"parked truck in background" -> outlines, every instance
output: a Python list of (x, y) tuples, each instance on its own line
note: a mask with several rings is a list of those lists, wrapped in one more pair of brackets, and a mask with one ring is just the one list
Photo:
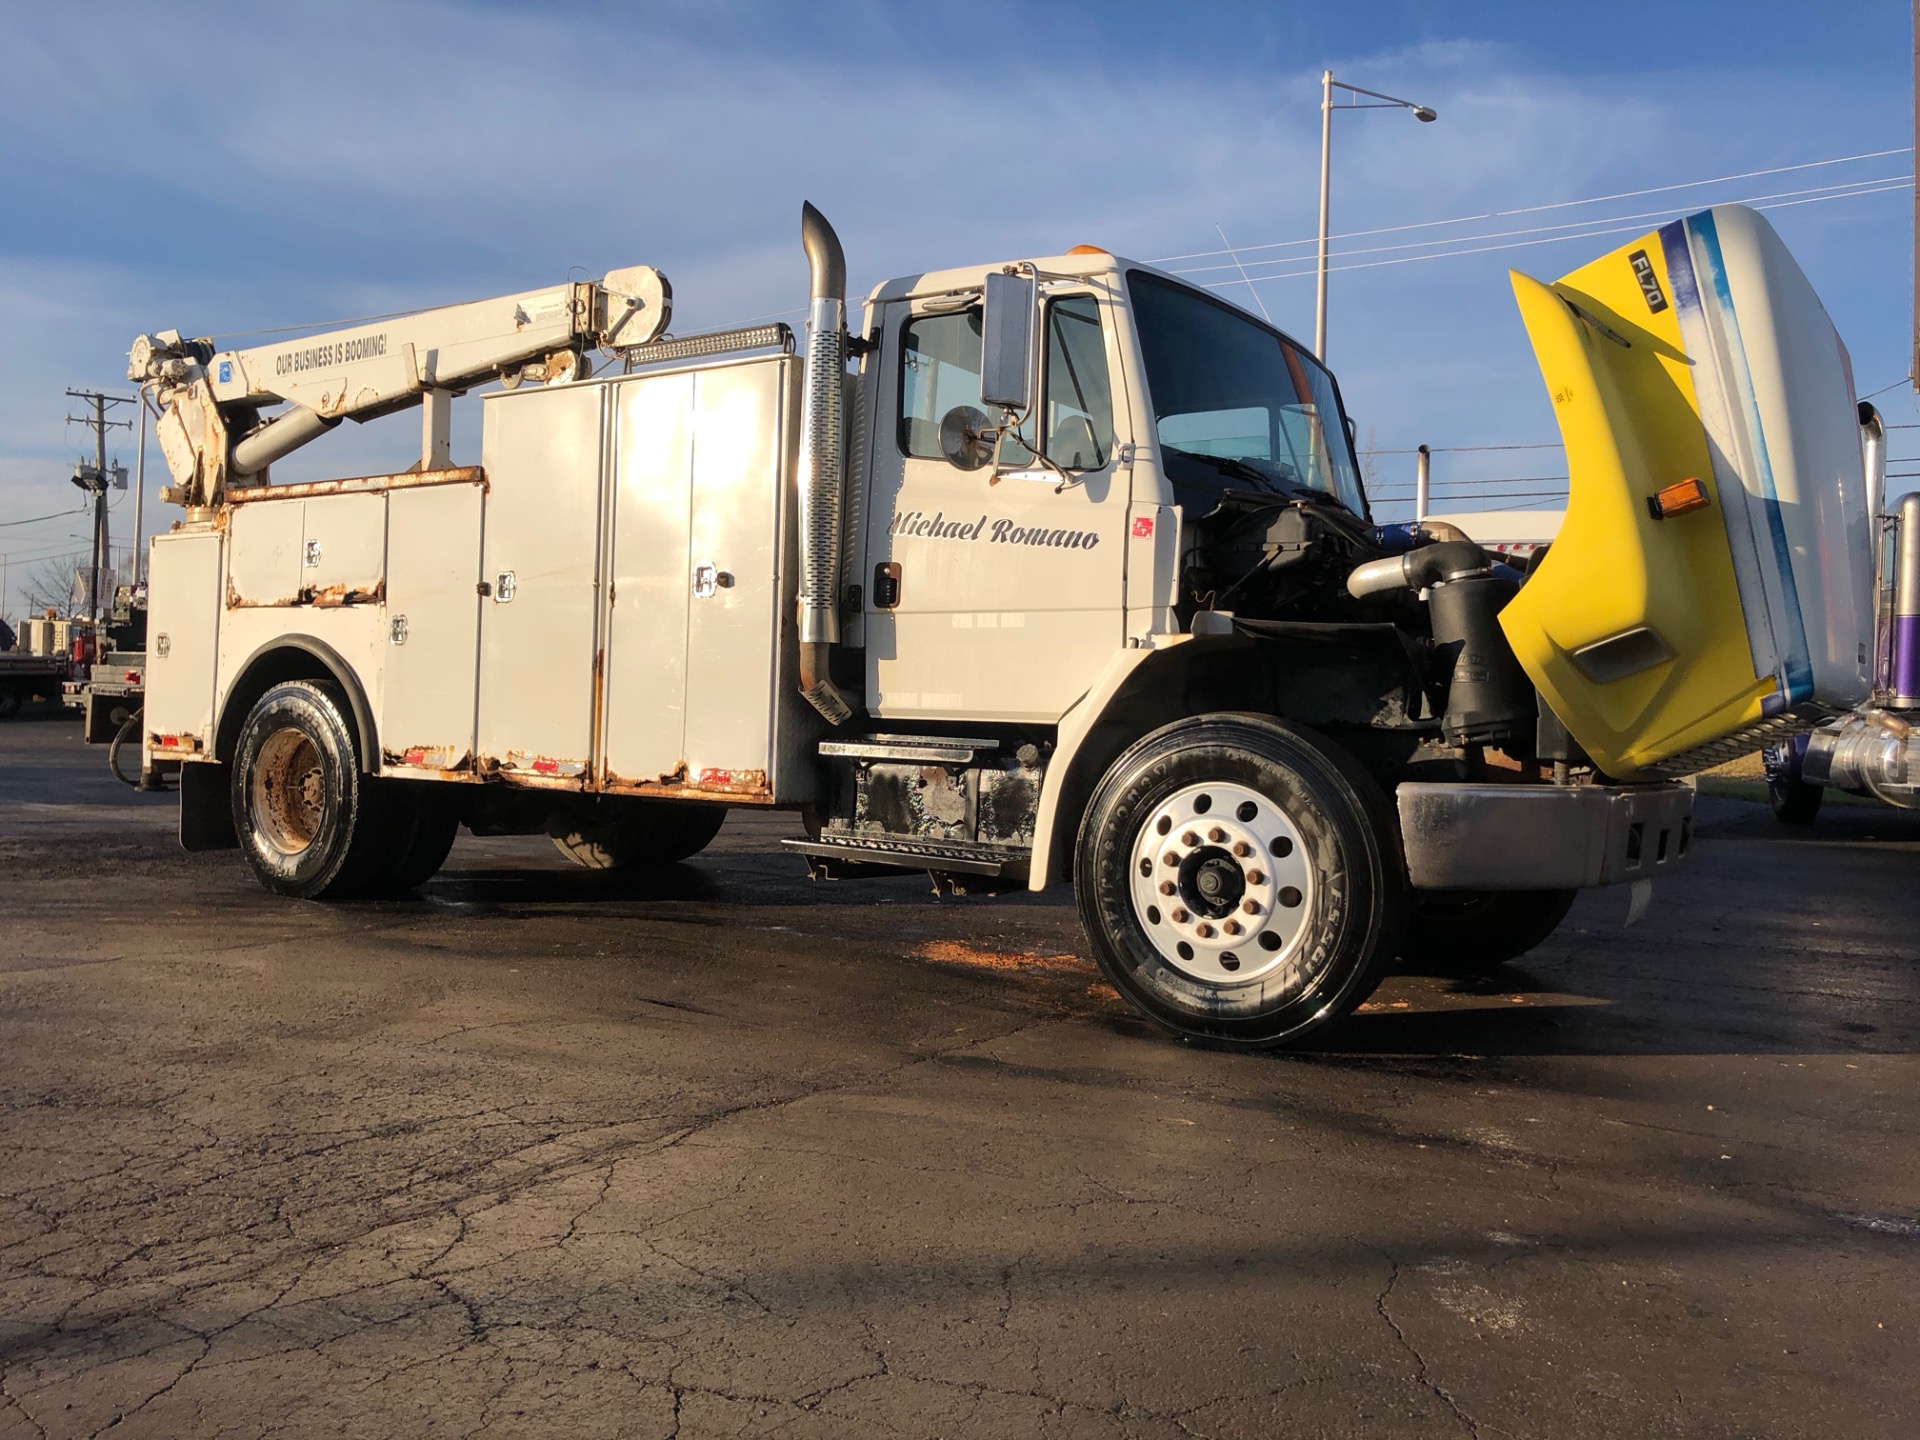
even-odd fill
[(0, 652), (0, 720), (12, 719), (33, 700), (58, 700), (71, 670), (71, 622), (51, 618), (51, 611), (48, 617), (30, 617), (21, 622), (9, 648)]
[(1764, 756), (1770, 803), (1777, 819), (1788, 824), (1812, 824), (1828, 789), (1879, 800), (1902, 809), (1920, 806), (1920, 690), (1920, 493), (1908, 493), (1891, 509), (1884, 503), (1885, 427), (1872, 406), (1862, 401), (1859, 410), (1868, 458), (1869, 508), (1876, 526), (1874, 685), (1868, 702), (1814, 729), (1769, 745)]
[[(1862, 456), (1845, 353), (1805, 279), (1760, 216), (1727, 206), (1670, 225), (1553, 284), (1514, 282), (1570, 455), (1572, 498), (1554, 549), (1526, 581), (1451, 528), (1374, 524), (1334, 377), (1291, 337), (1202, 289), (1100, 249), (908, 276), (876, 287), (849, 333), (840, 242), (807, 206), (808, 323), (671, 338), (667, 283), (650, 268), (231, 353), (168, 331), (135, 342), (129, 375), (155, 390), (180, 521), (152, 543), (146, 763), (180, 766), (182, 843), (240, 849), (270, 891), (328, 899), (419, 884), (443, 862), (456, 831), (548, 834), (571, 859), (596, 868), (668, 864), (698, 852), (733, 806), (800, 811), (808, 834), (790, 847), (822, 876), (924, 872), (964, 890), (1073, 883), (1094, 956), (1123, 997), (1179, 1034), (1246, 1045), (1282, 1044), (1350, 1011), (1399, 955), (1473, 967), (1512, 958), (1550, 934), (1581, 887), (1650, 880), (1686, 858), (1693, 796), (1678, 777), (1813, 725), (1866, 693)], [(421, 407), (422, 458), (403, 474), (282, 485), (270, 465), (339, 423)], [(489, 382), (479, 465), (454, 465), (446, 425), (451, 397)]]

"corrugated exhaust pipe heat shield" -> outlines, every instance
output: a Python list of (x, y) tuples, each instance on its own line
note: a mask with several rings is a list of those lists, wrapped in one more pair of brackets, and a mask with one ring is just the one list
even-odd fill
[(809, 203), (802, 203), (802, 241), (809, 263), (810, 285), (798, 480), (800, 515), (800, 576), (797, 605), (801, 690), (807, 701), (836, 726), (852, 718), (852, 708), (827, 676), (828, 655), (839, 639), (837, 595), (839, 581), (843, 489), (845, 482), (845, 421), (842, 390), (845, 367), (846, 270), (843, 249), (827, 219)]

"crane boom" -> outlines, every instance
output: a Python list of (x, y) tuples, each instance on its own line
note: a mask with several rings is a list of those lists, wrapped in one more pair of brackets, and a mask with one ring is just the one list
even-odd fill
[(650, 342), (663, 332), (671, 315), (671, 286), (653, 267), (637, 266), (611, 271), (599, 282), (578, 282), (398, 315), (246, 349), (215, 351), (209, 339), (183, 339), (176, 330), (138, 336), (129, 352), (129, 379), (156, 387), (163, 412), (156, 432), (176, 484), (166, 497), (190, 506), (212, 505), (229, 483), (264, 483), (270, 464), (350, 417), (361, 421), (424, 403), (423, 467), (446, 464), (447, 406), (452, 396), (493, 380), (568, 380), (580, 373), (582, 352), (591, 346), (626, 347)]

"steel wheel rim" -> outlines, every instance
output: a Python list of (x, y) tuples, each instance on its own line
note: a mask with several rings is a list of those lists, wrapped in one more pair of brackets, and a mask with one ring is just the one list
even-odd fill
[(272, 848), (291, 858), (307, 850), (319, 834), (325, 813), (325, 766), (316, 743), (303, 731), (287, 726), (270, 735), (258, 751), (250, 782), (250, 807), (256, 830)]
[(1239, 987), (1263, 981), (1294, 959), (1305, 940), (1317, 885), (1301, 831), (1280, 805), (1260, 791), (1239, 783), (1215, 782), (1187, 786), (1162, 799), (1141, 824), (1129, 854), (1130, 894), (1136, 919), (1153, 947), (1170, 966), (1189, 978), (1214, 987)]

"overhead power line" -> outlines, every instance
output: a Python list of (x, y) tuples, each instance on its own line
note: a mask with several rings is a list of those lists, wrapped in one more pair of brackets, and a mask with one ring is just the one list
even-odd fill
[[(1474, 241), (1587, 230), (1591, 226), (1662, 218), (1673, 214), (1670, 208), (1557, 224), (1330, 252), (1330, 258), (1460, 246)], [(1827, 196), (1834, 199), (1847, 198), (1853, 193), (1868, 194), (1880, 192), (1872, 187), (1898, 188), (1912, 182), (1913, 175), (1907, 174), (1746, 197), (1729, 203), (1747, 204), (1760, 208), (1779, 208), (1762, 203), (1804, 196)], [(1299, 264), (1307, 257), (1287, 256), (1274, 259), (1249, 261), (1243, 264), (1202, 266), (1171, 272), (1185, 276), (1236, 268), (1244, 277), (1250, 268)], [(1565, 238), (1580, 238), (1569, 233)]]
[[(1436, 251), (1426, 254), (1391, 258), (1329, 267), (1330, 271), (1338, 272), (1398, 265), (1529, 247), (1643, 231), (1647, 226), (1642, 222), (1528, 240)], [(1769, 210), (1807, 204), (1828, 202), (1909, 189), (1913, 182), (1909, 181), (1841, 194), (1818, 196), (1804, 200), (1789, 200), (1753, 206), (1758, 210)], [(1298, 278), (1316, 274), (1315, 267), (1309, 266), (1302, 269), (1252, 277), (1252, 283), (1258, 284), (1268, 280)], [(1201, 288), (1223, 289), (1243, 282), (1235, 280), (1228, 282), (1209, 282)]]
[[(1729, 182), (1911, 153), (1914, 147), (1904, 146), (1881, 150), (1645, 188), (1566, 201), (1505, 209), (1437, 220), (1337, 233), (1328, 239), (1359, 238), (1550, 211), (1714, 185)], [(1232, 247), (1232, 253), (1244, 254), (1250, 251), (1316, 245), (1317, 235), (1302, 239)], [(1179, 260), (1207, 258), (1230, 253), (1227, 249), (1166, 256), (1150, 263), (1163, 264)]]
[(8, 528), (17, 526), (35, 524), (57, 519), (68, 518), (84, 512), (69, 510), (38, 517), (0, 522), (0, 528)]

